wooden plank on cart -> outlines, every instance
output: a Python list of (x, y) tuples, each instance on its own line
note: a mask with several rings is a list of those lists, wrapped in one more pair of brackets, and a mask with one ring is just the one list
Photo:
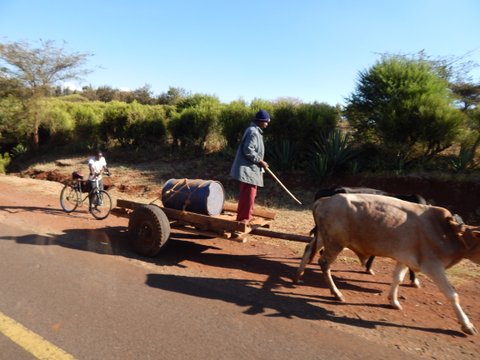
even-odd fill
[(145, 203), (141, 203), (133, 201), (122, 199), (117, 199), (117, 207), (121, 208), (128, 209), (132, 210), (139, 206), (143, 205), (147, 205)]
[(223, 232), (223, 233), (208, 231), (203, 231), (187, 226), (179, 226), (175, 225), (171, 227), (173, 228), (177, 228), (184, 232), (193, 233), (191, 234), (199, 235), (203, 235), (208, 237), (217, 238), (221, 238), (234, 241), (237, 242), (243, 243), (247, 240), (245, 240), (244, 236), (248, 234), (243, 233), (239, 236), (234, 237), (231, 232)]
[(189, 224), (196, 225), (202, 230), (219, 230), (230, 231), (247, 232), (247, 224), (233, 220), (225, 219), (219, 217), (200, 214), (168, 208), (162, 207), (162, 209), (170, 220), (177, 220), (185, 222)]
[[(262, 208), (254, 208), (252, 216), (262, 217), (266, 219), (274, 220), (276, 216), (276, 213)], [(117, 201), (117, 207), (121, 208), (132, 209), (132, 210), (136, 207), (145, 204), (129, 200), (119, 199)], [(237, 203), (225, 202), (224, 205), (224, 211), (228, 212), (237, 213)]]
[[(247, 224), (230, 219), (222, 218), (218, 216), (212, 216), (194, 213), (185, 211), (162, 207), (160, 207), (165, 213), (170, 221), (181, 221), (191, 225), (197, 226), (201, 230), (206, 231), (210, 230), (215, 231), (234, 231), (243, 233), (249, 231)], [(117, 199), (117, 207), (129, 209), (134, 209), (137, 207), (145, 204), (127, 200)]]

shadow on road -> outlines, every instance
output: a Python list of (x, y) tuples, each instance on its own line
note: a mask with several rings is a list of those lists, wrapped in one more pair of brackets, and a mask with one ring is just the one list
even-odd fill
[[(82, 209), (79, 209), (77, 214), (75, 213), (67, 213), (60, 208), (48, 207), (21, 206), (0, 206), (0, 211), (2, 211), (13, 214), (17, 213), (26, 212), (39, 212), (51, 215), (60, 216), (67, 216), (71, 217), (82, 213)], [(85, 208), (84, 212), (87, 212)]]
[(373, 321), (356, 318), (335, 316), (334, 312), (321, 307), (318, 303), (312, 303), (312, 299), (299, 296), (293, 296), (272, 290), (267, 291), (262, 287), (258, 287), (258, 281), (231, 279), (225, 279), (190, 277), (174, 275), (154, 274), (148, 274), (146, 284), (155, 288), (187, 295), (232, 303), (245, 308), (244, 314), (253, 315), (263, 314), (269, 317), (280, 317), (291, 318), (296, 317), (311, 320), (324, 320), (340, 324), (371, 329), (379, 326), (403, 328), (453, 336), (466, 336), (457, 331), (394, 324), (387, 321)]
[[(0, 241), (15, 241), (19, 244), (46, 246), (55, 246), (107, 255), (116, 255), (139, 260), (160, 266), (187, 267), (189, 262), (217, 268), (239, 270), (247, 274), (252, 274), (252, 279), (229, 279), (179, 276), (175, 275), (151, 274), (147, 276), (146, 285), (157, 288), (193, 296), (223, 301), (247, 308), (243, 313), (251, 315), (262, 314), (273, 317), (298, 318), (314, 320), (325, 320), (340, 324), (366, 328), (373, 328), (380, 326), (404, 328), (452, 336), (464, 336), (460, 332), (449, 330), (395, 324), (387, 321), (371, 321), (353, 317), (339, 317), (332, 311), (325, 308), (326, 304), (330, 306), (359, 305), (385, 308), (384, 304), (343, 304), (336, 302), (331, 296), (307, 295), (296, 292), (291, 280), (298, 265), (298, 259), (273, 257), (264, 255), (249, 255), (220, 253), (221, 248), (207, 244), (202, 244), (199, 237), (181, 233), (172, 232), (172, 239), (157, 258), (141, 257), (133, 252), (130, 247), (126, 228), (122, 226), (107, 227), (92, 229), (66, 229), (63, 234), (30, 234), (19, 236), (1, 236)], [(340, 289), (368, 292), (379, 292), (349, 280), (335, 279)], [(307, 271), (304, 280), (311, 286), (327, 288), (320, 271)], [(45, 208), (20, 209), (0, 207), (0, 211), (51, 211), (53, 215), (64, 214), (61, 210)], [(257, 280), (253, 274), (262, 275), (262, 280)]]
[(97, 229), (66, 229), (63, 234), (49, 234), (45, 235), (33, 234), (29, 234), (15, 237), (11, 236), (1, 236), (0, 240), (14, 240), (19, 244), (50, 246), (61, 246), (67, 248), (104, 254), (117, 255), (127, 255), (128, 251), (125, 246), (127, 241), (126, 229), (123, 227), (106, 227)]

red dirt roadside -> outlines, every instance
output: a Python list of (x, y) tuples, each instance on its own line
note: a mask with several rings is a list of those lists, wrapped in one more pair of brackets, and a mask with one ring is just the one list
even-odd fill
[[(215, 278), (248, 280), (261, 289), (273, 294), (282, 294), (282, 304), (269, 304), (275, 297), (265, 298), (265, 308), (281, 309), (286, 314), (313, 319), (312, 314), (305, 314), (297, 307), (300, 301), (336, 315), (317, 321), (329, 321), (329, 326), (379, 343), (397, 348), (413, 355), (434, 359), (477, 359), (480, 348), (480, 335), (468, 336), (461, 333), (452, 308), (430, 280), (420, 275), (422, 288), (417, 289), (404, 285), (400, 290), (403, 312), (389, 308), (387, 297), (394, 262), (387, 259), (377, 259), (374, 264), (375, 276), (363, 273), (354, 256), (346, 250), (335, 264), (333, 274), (347, 301), (344, 305), (334, 301), (324, 283), (317, 265), (311, 265), (307, 270), (303, 285), (292, 286), (291, 280), (305, 245), (252, 236), (247, 243), (241, 244), (219, 239), (190, 239), (173, 240), (160, 256), (162, 264), (187, 267), (192, 271), (205, 274)], [(26, 223), (34, 232), (41, 234), (57, 230), (58, 226), (52, 227), (51, 223), (60, 224), (65, 229), (71, 229), (75, 217), (75, 226), (90, 229), (100, 226), (125, 227), (129, 220), (112, 216), (101, 222), (95, 220), (84, 209), (69, 215), (61, 211), (58, 198), (62, 184), (54, 182), (0, 175), (0, 192), (9, 199), (8, 206), (0, 203), (0, 224), (13, 221)], [(459, 293), (462, 306), (472, 322), (480, 329), (480, 308), (478, 304), (480, 293), (478, 282), (480, 267), (466, 261), (458, 265), (449, 273)], [(278, 210), (278, 218), (273, 226), (276, 230), (307, 234), (313, 223), (308, 211), (289, 212)], [(126, 253), (133, 257), (127, 244), (120, 244), (120, 253)], [(114, 196), (123, 196), (113, 190)], [(138, 257), (137, 261), (149, 261)], [(125, 235), (118, 235), (124, 240)]]

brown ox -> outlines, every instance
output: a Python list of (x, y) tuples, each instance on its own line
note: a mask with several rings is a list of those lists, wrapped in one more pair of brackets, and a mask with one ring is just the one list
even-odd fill
[(465, 258), (480, 264), (480, 228), (457, 223), (450, 212), (444, 208), (412, 203), (387, 196), (363, 194), (338, 194), (331, 197), (318, 199), (313, 206), (313, 215), (316, 226), (314, 240), (316, 249), (324, 248), (324, 252), (319, 261), (322, 271), (332, 293), (337, 299), (343, 302), (344, 298), (331, 277), (330, 267), (340, 252), (346, 247), (352, 250), (364, 261), (371, 255), (388, 257), (397, 261), (389, 294), (390, 304), (397, 309), (402, 309), (398, 299), (398, 288), (408, 268), (422, 272), (430, 278), (453, 305), (458, 319), (465, 333), (472, 334), (477, 332), (475, 328), (461, 308), (458, 295), (446, 277), (445, 270)]

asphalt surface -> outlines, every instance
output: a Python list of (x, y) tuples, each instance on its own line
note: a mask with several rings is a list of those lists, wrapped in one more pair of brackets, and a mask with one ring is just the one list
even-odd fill
[[(333, 328), (329, 322), (318, 320), (322, 316), (333, 316), (312, 305), (299, 304), (299, 312), (291, 311), (296, 305), (295, 296), (273, 297), (268, 288), (244, 279), (229, 278), (228, 274), (220, 277), (199, 266), (189, 266), (188, 262), (167, 264), (137, 257), (127, 246), (126, 219), (112, 216), (103, 221), (94, 220), (84, 209), (69, 216), (58, 209), (59, 185), (48, 184), (48, 188), (32, 180), (14, 179), (0, 175), (0, 313), (77, 359), (339, 359), (404, 359), (413, 357), (396, 349), (383, 346)], [(13, 341), (11, 337), (0, 331), (0, 359), (35, 359), (31, 351)]]

